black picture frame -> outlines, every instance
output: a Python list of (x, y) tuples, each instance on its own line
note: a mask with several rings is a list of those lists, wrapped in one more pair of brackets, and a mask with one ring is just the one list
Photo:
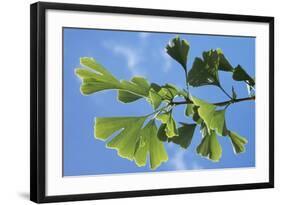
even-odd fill
[[(30, 120), (30, 199), (35, 202), (39, 203), (84, 200), (91, 200), (115, 198), (132, 197), (163, 195), (221, 191), (269, 188), (274, 188), (274, 18), (272, 17), (210, 13), (150, 9), (102, 6), (74, 4), (56, 3), (39, 2), (31, 5), (30, 10)], [(237, 184), (214, 186), (195, 187), (189, 188), (178, 188), (151, 190), (101, 193), (77, 194), (72, 195), (46, 196), (46, 188), (45, 169), (46, 157), (45, 153), (46, 143), (45, 133), (46, 99), (45, 94), (46, 83), (45, 76), (46, 72), (45, 61), (45, 39), (46, 33), (45, 29), (46, 21), (46, 9), (74, 11), (131, 14), (157, 16), (179, 17), (184, 18), (208, 19), (238, 21), (255, 22), (261, 22), (269, 24), (269, 88), (269, 146), (269, 181), (261, 183)]]

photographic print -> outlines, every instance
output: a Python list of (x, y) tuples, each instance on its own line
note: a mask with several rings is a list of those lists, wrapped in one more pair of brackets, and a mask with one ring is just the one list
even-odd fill
[(64, 163), (63, 176), (70, 176), (170, 171), (179, 171), (255, 167), (255, 37), (249, 36), (232, 36), (200, 34), (169, 33), (73, 28), (63, 28), (64, 53), (63, 57), (64, 121)]
[(30, 199), (38, 203), (148, 196), (266, 188), (274, 187), (274, 17), (195, 12), (91, 5), (37, 2), (31, 5), (30, 28), (31, 67), (30, 106)]

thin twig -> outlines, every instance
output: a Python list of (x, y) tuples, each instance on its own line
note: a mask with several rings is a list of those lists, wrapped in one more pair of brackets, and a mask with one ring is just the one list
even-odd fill
[[(228, 104), (242, 102), (242, 101), (246, 101), (255, 100), (255, 96), (251, 97), (250, 97), (235, 99), (221, 102), (213, 103), (211, 104), (218, 106), (224, 106)], [(174, 102), (169, 103), (171, 104), (177, 105), (186, 104), (193, 104), (193, 102), (189, 100), (190, 101), (184, 101)]]
[(222, 92), (226, 93), (224, 94), (226, 95), (231, 99), (233, 98), (225, 91), (223, 87), (219, 86), (218, 86), (222, 91)]

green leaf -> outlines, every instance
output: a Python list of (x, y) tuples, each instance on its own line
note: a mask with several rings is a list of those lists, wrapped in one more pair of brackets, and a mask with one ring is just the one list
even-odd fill
[(165, 84), (167, 85), (161, 86), (161, 88), (158, 92), (158, 93), (164, 101), (165, 100), (170, 101), (175, 97), (179, 95), (180, 95), (179, 89), (175, 86), (171, 84)]
[[(107, 140), (112, 136), (114, 137), (108, 141), (106, 147), (117, 150), (119, 156), (130, 160), (134, 160), (138, 166), (145, 166), (146, 164), (147, 155), (150, 154), (150, 165), (151, 169), (155, 169), (163, 162), (167, 161), (168, 157), (163, 144), (157, 137), (157, 128), (155, 124), (154, 120), (149, 121), (143, 129), (142, 127), (147, 117), (112, 117), (110, 118), (96, 118), (95, 123), (95, 136), (96, 138), (104, 141)], [(118, 135), (113, 136), (116, 133)]]
[(185, 115), (189, 117), (192, 116), (193, 116), (194, 112), (194, 109), (195, 105), (193, 104), (187, 104), (186, 107), (185, 111)]
[(168, 138), (168, 140), (174, 142), (174, 143), (179, 145), (183, 148), (187, 149), (189, 146), (192, 140), (193, 136), (196, 126), (196, 124), (193, 124), (181, 123), (182, 126), (178, 128), (178, 136), (174, 136), (173, 138)]
[(80, 64), (86, 67), (91, 69), (96, 73), (100, 75), (102, 75), (102, 77), (113, 80), (114, 81), (118, 82), (115, 77), (100, 64), (94, 59), (89, 57), (84, 57), (80, 58)]
[(108, 89), (116, 89), (121, 88), (121, 85), (119, 81), (112, 75), (101, 65), (96, 62), (93, 58), (89, 58), (85, 57), (80, 59), (80, 63), (84, 66), (91, 69), (91, 70), (84, 68), (79, 68), (75, 70), (77, 76), (81, 78), (82, 80), (82, 84), (80, 88), (82, 94), (87, 95), (100, 91)]
[(149, 92), (149, 96), (150, 102), (151, 103), (154, 110), (156, 110), (160, 105), (162, 101), (161, 95), (160, 97), (157, 93), (156, 94), (154, 90), (150, 90)]
[(198, 114), (202, 119), (205, 123), (209, 131), (211, 128), (211, 124), (212, 120), (216, 107), (215, 105), (208, 103), (200, 99), (193, 96), (192, 95), (192, 100), (197, 107), (198, 105)]
[(211, 129), (215, 130), (217, 134), (218, 133), (221, 136), (226, 136), (228, 133), (228, 131), (226, 127), (225, 118), (225, 110), (216, 110), (213, 114), (211, 121), (210, 128)]
[(142, 132), (139, 145), (136, 151), (135, 156), (135, 160), (137, 165), (140, 166), (145, 166), (146, 162), (147, 156), (150, 152), (150, 165), (151, 169), (156, 169), (163, 162), (167, 161), (168, 157), (165, 149), (163, 144), (157, 137), (157, 128), (154, 120), (152, 120), (143, 128)]
[(108, 148), (116, 149), (118, 151), (118, 155), (129, 160), (133, 160), (135, 149), (136, 143), (140, 135), (141, 129), (147, 117), (112, 117), (110, 118), (96, 118), (95, 123), (95, 136), (97, 139), (104, 140), (108, 139), (112, 135), (118, 131), (121, 131), (114, 138), (107, 143)]
[(141, 77), (134, 77), (129, 81), (123, 80), (119, 81), (108, 71), (101, 65), (92, 58), (84, 57), (80, 59), (80, 64), (86, 68), (79, 68), (75, 70), (76, 75), (82, 79), (82, 83), (80, 89), (82, 94), (88, 95), (97, 92), (110, 89), (118, 89), (118, 100), (125, 103), (129, 103), (137, 100), (143, 97), (148, 97), (150, 86), (149, 82), (145, 78)]
[(126, 91), (122, 90), (118, 90), (118, 100), (124, 103), (130, 103), (135, 101), (141, 98), (142, 98), (142, 97)]
[(232, 72), (233, 72), (233, 68), (231, 64), (230, 64), (228, 60), (224, 55), (221, 49), (217, 49), (217, 52), (219, 56), (218, 55), (219, 59), (219, 65), (218, 69), (223, 71)]
[(245, 151), (245, 145), (247, 142), (247, 140), (243, 137), (232, 131), (229, 131), (228, 136), (229, 134), (230, 140), (231, 138), (232, 145), (236, 154), (241, 153)]
[(220, 86), (218, 71), (219, 62), (218, 60), (217, 53), (212, 50), (208, 52), (203, 52), (203, 60), (199, 58), (195, 58), (191, 69), (188, 73), (187, 82), (192, 86), (197, 87), (207, 85), (211, 85)]
[(118, 90), (118, 100), (122, 102), (127, 103), (133, 102), (143, 97), (147, 97), (150, 87), (150, 85), (145, 78), (141, 77), (134, 77), (130, 80), (132, 81), (124, 81), (126, 80), (121, 81), (122, 89)]
[(167, 84), (163, 86), (160, 86), (154, 83), (152, 83), (149, 92), (149, 98), (148, 100), (152, 105), (154, 109), (157, 109), (163, 101), (167, 102), (171, 102), (176, 96), (187, 96), (187, 93), (184, 91), (179, 89), (175, 86), (171, 84)]
[(171, 138), (178, 135), (178, 131), (177, 128), (176, 123), (172, 115), (172, 114), (171, 110), (170, 112), (158, 114), (157, 117), (157, 119), (161, 121), (162, 123), (166, 125), (165, 130), (166, 134), (168, 138)]
[(147, 81), (142, 77), (134, 77), (130, 80), (132, 81), (122, 80), (120, 81), (122, 86), (122, 88), (121, 89), (132, 93), (140, 96), (147, 97), (149, 92), (150, 87), (148, 83), (149, 82), (144, 83), (140, 83), (139, 80), (142, 79), (143, 81)]
[(221, 49), (213, 50), (214, 49), (207, 51), (203, 52), (202, 57), (203, 55), (203, 59), (199, 58), (195, 58), (191, 70), (189, 71), (187, 80), (190, 85), (196, 87), (207, 85), (211, 85), (220, 86), (220, 84), (218, 72), (220, 70), (224, 71), (233, 72), (233, 68), (227, 59), (224, 55)]
[(221, 157), (222, 153), (222, 149), (217, 138), (215, 131), (211, 131), (210, 134), (205, 130), (204, 129), (207, 129), (205, 128), (207, 127), (203, 128), (203, 132), (202, 131), (203, 138), (201, 142), (197, 148), (197, 153), (202, 156), (206, 157), (211, 160), (217, 162)]
[(210, 130), (215, 130), (219, 135), (224, 136), (228, 134), (228, 131), (226, 127), (225, 118), (225, 110), (216, 110), (216, 106), (212, 104), (206, 102), (198, 98), (194, 97), (192, 97), (192, 99), (195, 105), (198, 106), (198, 113), (199, 117), (203, 120), (210, 134)]
[(255, 82), (253, 78), (252, 79), (250, 75), (248, 75), (248, 74), (239, 64), (234, 70), (232, 78), (237, 81), (244, 81), (251, 86), (255, 86)]
[(166, 129), (166, 124), (161, 124), (158, 130), (157, 135), (157, 136), (159, 140), (164, 142), (167, 141), (168, 137), (167, 137), (165, 129)]
[(193, 110), (194, 112), (193, 116), (192, 117), (193, 121), (197, 123), (195, 124), (201, 125), (201, 124), (203, 121), (201, 117), (199, 116), (198, 109), (199, 107), (198, 106), (194, 106)]
[(189, 45), (187, 41), (185, 40), (181, 40), (178, 36), (174, 38), (173, 38), (166, 47), (166, 52), (175, 60), (182, 65), (182, 67), (186, 70), (187, 57), (188, 55), (189, 49)]
[(189, 146), (192, 140), (193, 136), (196, 126), (196, 124), (193, 124), (181, 123), (182, 126), (178, 128), (178, 136), (173, 136), (175, 137), (169, 138), (166, 134), (166, 130), (165, 132), (166, 126), (166, 124), (161, 124), (160, 128), (158, 130), (157, 136), (160, 141), (166, 142), (164, 141), (172, 142), (179, 145), (183, 148), (187, 149)]

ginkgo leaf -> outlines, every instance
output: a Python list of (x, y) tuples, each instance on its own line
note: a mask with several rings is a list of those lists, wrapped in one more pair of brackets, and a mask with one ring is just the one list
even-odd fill
[(81, 92), (82, 93), (86, 95), (87, 95), (100, 91), (108, 89), (117, 89), (121, 88), (121, 85), (119, 81), (109, 72), (101, 65), (98, 63), (92, 58), (89, 58), (85, 57), (80, 59), (80, 61), (81, 65), (86, 67), (88, 68), (79, 68), (75, 70), (77, 76), (79, 76), (82, 80), (82, 84), (80, 88)]
[(194, 112), (194, 109), (195, 105), (193, 104), (188, 104), (186, 105), (185, 114), (187, 116), (193, 116)]
[(250, 85), (251, 86), (255, 86), (255, 82), (253, 78), (251, 78), (251, 77), (239, 64), (234, 70), (232, 78), (237, 81), (244, 81)]
[(133, 102), (143, 97), (148, 97), (148, 93), (150, 88), (150, 85), (146, 79), (142, 77), (134, 77), (130, 80), (132, 81), (121, 81), (122, 89), (118, 90), (118, 100), (122, 102), (127, 103)]
[(233, 68), (231, 64), (230, 64), (228, 60), (223, 53), (221, 49), (217, 49), (216, 51), (217, 51), (219, 59), (219, 64), (218, 69), (223, 71), (232, 72), (233, 72)]
[(171, 84), (167, 84), (163, 86), (161, 86), (161, 88), (158, 92), (158, 93), (164, 101), (165, 100), (170, 101), (177, 96), (181, 94), (181, 93), (177, 87)]
[(213, 114), (211, 121), (210, 128), (211, 129), (215, 130), (217, 134), (219, 134), (221, 136), (226, 136), (228, 133), (228, 131), (226, 127), (225, 118), (225, 110), (216, 110)]
[(207, 85), (214, 85), (218, 86), (220, 85), (218, 73), (218, 62), (216, 65), (215, 62), (206, 62), (201, 59), (196, 57), (194, 61), (191, 69), (188, 73), (187, 82), (192, 86), (197, 87)]
[(156, 169), (163, 162), (167, 161), (168, 157), (165, 148), (163, 144), (157, 137), (157, 128), (154, 120), (151, 120), (142, 130), (137, 149), (136, 150), (134, 157), (135, 161), (138, 166), (145, 166), (146, 164), (148, 154), (149, 154), (150, 162), (150, 168), (152, 169)]
[[(94, 127), (95, 131), (94, 134), (96, 138), (104, 141), (109, 139), (112, 135), (113, 137), (107, 142), (106, 146), (107, 148), (116, 149), (119, 156), (130, 160), (134, 160), (138, 166), (145, 166), (148, 153), (150, 153), (150, 159), (151, 169), (155, 169), (163, 162), (167, 161), (168, 157), (163, 144), (157, 137), (157, 128), (155, 124), (154, 120), (148, 122), (146, 126), (142, 128), (145, 121), (147, 117), (122, 117), (100, 118), (96, 118)], [(118, 135), (114, 136), (115, 132)]]
[(151, 87), (149, 91), (149, 101), (151, 104), (153, 108), (153, 109), (157, 109), (160, 105), (163, 100), (159, 93), (157, 93), (161, 90), (161, 86), (158, 85), (154, 83), (153, 84), (152, 82)]
[(211, 123), (212, 121), (213, 115), (216, 109), (216, 106), (212, 104), (208, 103), (203, 100), (200, 99), (193, 96), (192, 95), (192, 100), (197, 107), (198, 105), (198, 113), (200, 117), (204, 121), (209, 131), (211, 127)]
[(124, 103), (130, 103), (138, 100), (142, 98), (142, 96), (139, 96), (129, 92), (122, 90), (118, 90), (118, 100)]
[(184, 97), (188, 95), (185, 91), (181, 90), (175, 86), (171, 84), (165, 84), (164, 86), (160, 86), (154, 83), (152, 83), (149, 92), (149, 101), (152, 105), (154, 109), (157, 109), (163, 101), (167, 102), (171, 102), (176, 96), (182, 96)]
[(110, 89), (117, 89), (122, 93), (118, 93), (118, 99), (121, 101), (126, 103), (135, 101), (142, 97), (148, 97), (148, 93), (150, 88), (150, 85), (146, 79), (142, 77), (134, 77), (129, 81), (123, 80), (119, 81), (107, 70), (103, 66), (96, 62), (93, 58), (84, 57), (80, 59), (80, 64), (86, 68), (77, 68), (75, 71), (76, 75), (82, 79), (82, 83), (80, 89), (82, 94), (88, 95), (97, 92)]
[(218, 162), (221, 157), (222, 153), (222, 149), (220, 144), (217, 138), (215, 131), (211, 131), (210, 133), (205, 130), (204, 129), (207, 129), (205, 128), (207, 127), (203, 128), (203, 132), (202, 131), (203, 138), (201, 142), (197, 148), (197, 153), (202, 156), (206, 157), (213, 161)]
[(166, 129), (166, 124), (161, 124), (158, 130), (157, 135), (158, 139), (164, 142), (168, 140), (168, 137), (167, 137), (165, 129)]
[(192, 140), (193, 136), (196, 126), (196, 124), (179, 123), (182, 125), (182, 126), (178, 128), (178, 136), (173, 136), (175, 137), (169, 138), (166, 134), (166, 130), (165, 132), (166, 126), (166, 124), (161, 124), (160, 128), (158, 130), (157, 136), (159, 140), (164, 141), (172, 142), (179, 145), (183, 148), (187, 149), (189, 146)]
[(187, 57), (188, 55), (189, 49), (189, 45), (187, 41), (185, 40), (181, 40), (178, 36), (174, 38), (173, 38), (166, 47), (166, 52), (175, 60), (182, 65), (182, 67), (186, 70)]
[(136, 144), (138, 139), (140, 135), (141, 129), (147, 117), (112, 117), (110, 118), (96, 118), (95, 123), (95, 132), (94, 134), (97, 139), (103, 140), (107, 140), (111, 136), (118, 131), (120, 131), (116, 136), (107, 143), (108, 148), (116, 149), (121, 157), (126, 158), (130, 160), (133, 160), (135, 149)]
[(178, 128), (178, 136), (174, 136), (173, 138), (168, 138), (168, 140), (174, 142), (174, 143), (179, 145), (183, 148), (187, 149), (189, 146), (192, 140), (196, 126), (196, 124), (193, 124), (181, 123), (182, 126)]
[(130, 80), (132, 81), (122, 80), (120, 81), (122, 86), (122, 88), (121, 89), (132, 93), (137, 95), (147, 97), (150, 88), (149, 84), (147, 87), (146, 83), (141, 83), (139, 82), (141, 78), (143, 81), (147, 81), (142, 77), (134, 77)]
[(198, 106), (198, 113), (199, 117), (203, 120), (209, 132), (212, 130), (216, 131), (216, 133), (222, 136), (226, 136), (228, 133), (228, 132), (225, 121), (225, 110), (216, 110), (216, 106), (212, 104), (206, 102), (198, 98), (194, 97), (192, 97), (192, 99), (195, 105)]
[(188, 74), (187, 80), (190, 85), (196, 87), (202, 86), (205, 85), (213, 85), (220, 86), (219, 76), (218, 74), (218, 70), (233, 72), (233, 68), (227, 59), (224, 55), (221, 49), (213, 50), (214, 49), (207, 51), (203, 52), (202, 57), (203, 55), (203, 59), (197, 57), (194, 61), (191, 69)]
[(232, 131), (229, 131), (228, 136), (229, 134), (230, 140), (231, 138), (232, 145), (236, 154), (237, 154), (241, 153), (245, 151), (245, 145), (247, 142), (247, 140), (243, 137)]
[(193, 108), (193, 112), (194, 112), (192, 117), (193, 121), (197, 123), (199, 126), (203, 121), (198, 112), (198, 108), (200, 108), (198, 106), (194, 106)]
[(213, 85), (220, 86), (218, 71), (219, 67), (219, 53), (215, 50), (209, 50), (211, 51), (203, 52), (203, 59), (199, 58), (195, 58), (191, 70), (188, 72), (187, 81), (191, 86), (197, 87), (205, 85)]
[(176, 123), (172, 115), (172, 114), (171, 110), (170, 112), (158, 114), (157, 117), (157, 119), (161, 121), (161, 122), (163, 122), (161, 123), (166, 125), (165, 130), (166, 134), (168, 138), (171, 138), (178, 135), (178, 131), (177, 128)]

